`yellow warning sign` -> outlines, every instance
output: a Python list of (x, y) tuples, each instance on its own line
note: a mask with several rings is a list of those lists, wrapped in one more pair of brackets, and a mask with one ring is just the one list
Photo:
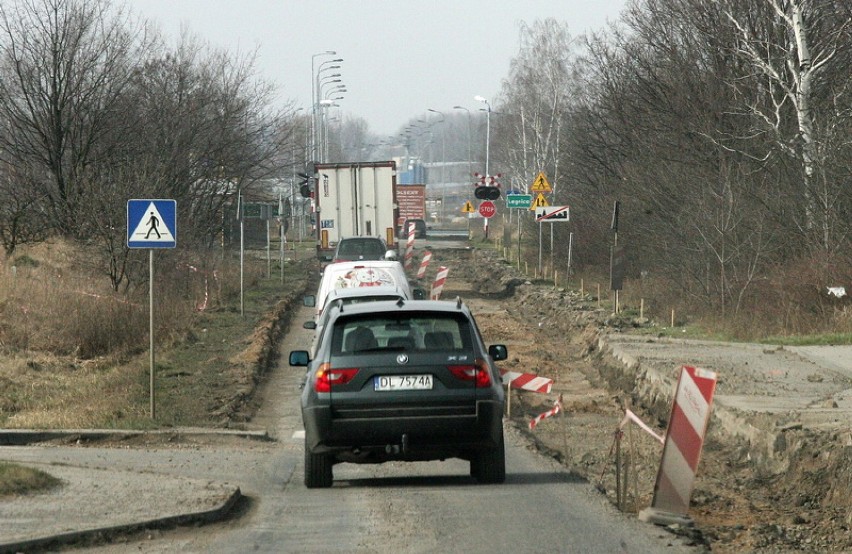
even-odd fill
[(476, 211), (473, 205), (470, 201), (467, 201), (464, 205), (462, 209), (463, 214), (464, 213), (473, 213)]
[(532, 202), (529, 209), (532, 211), (536, 211), (536, 208), (549, 207), (550, 205), (549, 203), (542, 193), (540, 192)]
[(549, 182), (543, 172), (539, 172), (537, 176), (534, 180), (532, 185), (529, 191), (542, 193), (543, 192), (551, 192), (552, 190), (551, 186)]

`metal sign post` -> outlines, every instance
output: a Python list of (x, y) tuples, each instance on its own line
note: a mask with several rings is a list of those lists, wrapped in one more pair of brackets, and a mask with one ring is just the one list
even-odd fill
[(282, 195), (279, 194), (278, 208), (279, 234), (279, 252), (280, 274), (280, 281), (282, 285), (284, 282), (284, 269), (285, 247), (286, 238), (285, 237), (285, 220), (283, 200)]
[(149, 248), (149, 359), (150, 417), (156, 419), (155, 382), (154, 304), (154, 256), (153, 252), (155, 248), (176, 248), (176, 201), (169, 199), (132, 199), (127, 202), (127, 248)]

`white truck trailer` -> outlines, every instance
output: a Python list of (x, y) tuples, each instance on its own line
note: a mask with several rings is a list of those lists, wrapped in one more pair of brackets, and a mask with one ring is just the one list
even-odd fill
[(375, 162), (317, 163), (314, 167), (314, 189), (313, 193), (317, 235), (317, 257), (322, 260), (330, 260), (338, 241), (343, 237), (364, 236), (378, 236), (386, 241), (389, 249), (398, 249), (395, 236), (395, 229), (399, 212), (396, 195), (396, 163), (392, 161)]

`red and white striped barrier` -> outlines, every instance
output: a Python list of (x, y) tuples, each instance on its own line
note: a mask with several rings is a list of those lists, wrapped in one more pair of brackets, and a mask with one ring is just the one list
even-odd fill
[(421, 262), (419, 269), (416, 275), (417, 279), (422, 279), (425, 277), (425, 273), (431, 259), (432, 255), (432, 251), (426, 251)]
[(542, 393), (550, 393), (553, 383), (552, 379), (541, 377), (535, 374), (524, 373), (501, 370), (502, 381), (513, 388)]
[(404, 260), (404, 268), (409, 269), (411, 265), (413, 256), (415, 237), (415, 223), (409, 223), (408, 228), (407, 242), (405, 255)]
[(666, 525), (674, 524), (691, 525), (692, 521), (687, 514), (701, 452), (710, 415), (712, 400), (717, 380), (715, 372), (683, 365), (680, 375), (664, 444), (662, 458), (656, 481), (653, 500), (650, 507), (640, 512), (639, 518), (644, 521)]
[(646, 424), (634, 413), (628, 409), (625, 412), (625, 416), (619, 425), (619, 430), (622, 430), (629, 421), (633, 421), (635, 423), (643, 430), (656, 439), (660, 444), (664, 444), (665, 440), (663, 437), (658, 434)]
[(432, 289), (430, 295), (430, 299), (435, 300), (439, 300), (448, 274), (448, 267), (444, 266), (440, 266), (438, 271), (436, 275), (435, 281), (433, 282)]
[(562, 394), (560, 394), (553, 408), (537, 416), (530, 421), (529, 425), (529, 429), (532, 430), (535, 428), (538, 423), (547, 418), (555, 415), (561, 412), (563, 408), (562, 405)]

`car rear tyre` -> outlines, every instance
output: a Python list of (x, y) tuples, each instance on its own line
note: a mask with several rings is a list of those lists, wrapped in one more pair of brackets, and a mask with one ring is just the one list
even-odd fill
[(306, 444), (305, 455), (305, 471), (304, 480), (306, 488), (327, 488), (332, 486), (333, 479), (332, 460), (330, 456), (323, 454), (313, 454), (309, 452)]
[(501, 432), (499, 443), (495, 448), (484, 450), (476, 454), (471, 461), (471, 466), (470, 471), (471, 475), (481, 483), (504, 483), (506, 474), (505, 467), (505, 452), (503, 436)]

